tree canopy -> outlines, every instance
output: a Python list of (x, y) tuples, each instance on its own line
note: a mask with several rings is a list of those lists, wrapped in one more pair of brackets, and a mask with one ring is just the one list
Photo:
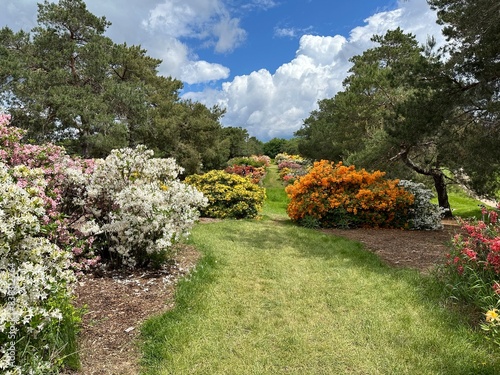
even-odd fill
[[(413, 34), (405, 34), (400, 28), (372, 38), (377, 46), (352, 59), (353, 66), (348, 77), (344, 82), (344, 91), (340, 92), (333, 98), (320, 100), (318, 110), (312, 112), (296, 135), (300, 138), (299, 149), (303, 155), (317, 159), (339, 160), (365, 168), (386, 170), (394, 177), (411, 178), (413, 173), (430, 177), (436, 189), (440, 206), (447, 209), (449, 205), (447, 195), (445, 170), (451, 170), (458, 174), (466, 175), (471, 186), (482, 187), (482, 192), (494, 192), (494, 181), (498, 182), (496, 175), (499, 158), (495, 151), (478, 166), (476, 161), (484, 156), (485, 148), (479, 148), (480, 144), (491, 146), (500, 139), (492, 123), (475, 114), (467, 107), (463, 92), (456, 84), (457, 78), (441, 56), (433, 51), (434, 42), (431, 38), (426, 46), (420, 46)], [(477, 183), (479, 179), (491, 181), (490, 186)]]
[(0, 99), (12, 116), (12, 124), (28, 130), (28, 137), (35, 142), (50, 141), (65, 145), (69, 151), (88, 157), (103, 157), (115, 148), (145, 144), (163, 156), (175, 157), (188, 173), (219, 166), (229, 157), (229, 142), (225, 137), (219, 120), (224, 113), (219, 107), (208, 108), (201, 104), (179, 99), (179, 94), (182, 84), (179, 80), (159, 75), (158, 68), (161, 61), (148, 56), (142, 47), (115, 43), (103, 34), (111, 24), (103, 17), (98, 17), (89, 12), (83, 0), (61, 0), (57, 3), (44, 2), (38, 5), (38, 25), (30, 32), (14, 32), (6, 26), (0, 30)]

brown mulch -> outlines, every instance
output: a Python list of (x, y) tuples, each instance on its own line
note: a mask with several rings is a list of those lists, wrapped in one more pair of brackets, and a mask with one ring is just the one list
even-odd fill
[[(87, 275), (82, 278), (76, 288), (78, 306), (86, 306), (80, 338), (80, 352), (82, 369), (72, 375), (134, 375), (139, 373), (139, 362), (140, 354), (138, 348), (139, 326), (148, 318), (166, 311), (173, 307), (173, 299), (176, 282), (182, 277), (189, 273), (196, 264), (200, 255), (195, 249), (184, 245), (179, 251), (174, 264), (157, 271), (135, 271), (129, 274), (109, 273), (99, 277)], [(382, 260), (395, 267), (410, 267), (426, 272), (444, 257), (448, 243), (453, 235), (459, 231), (459, 227), (454, 221), (445, 222), (443, 231), (410, 231), (383, 229), (356, 229), (352, 230), (328, 229), (323, 232), (358, 241), (364, 244), (367, 249), (379, 255)]]
[(450, 241), (454, 235), (460, 231), (460, 226), (453, 220), (442, 221), (445, 227), (441, 230), (417, 231), (390, 229), (373, 229), (369, 228), (357, 229), (324, 229), (322, 232), (343, 237), (363, 243), (367, 249), (377, 254), (386, 263), (394, 267), (398, 267), (413, 268), (425, 273), (429, 271), (436, 264), (444, 260)]
[(188, 274), (196, 264), (201, 254), (191, 247), (185, 245), (179, 248), (174, 263), (155, 271), (148, 271), (140, 270), (127, 273), (108, 272), (100, 276), (86, 275), (81, 278), (76, 286), (77, 306), (85, 308), (79, 342), (80, 347), (81, 371), (71, 373), (81, 375), (135, 375), (139, 373), (138, 361), (140, 357), (138, 345), (139, 327), (148, 318), (166, 311), (173, 307), (175, 285), (180, 278)]

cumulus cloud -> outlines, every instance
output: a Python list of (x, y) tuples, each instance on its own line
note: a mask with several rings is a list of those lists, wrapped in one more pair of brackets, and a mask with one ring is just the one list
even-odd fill
[(264, 69), (236, 77), (231, 81), (223, 83), (220, 90), (209, 89), (201, 92), (186, 93), (184, 97), (203, 102), (209, 106), (218, 105), (227, 109), (226, 115), (221, 121), (228, 126), (240, 126), (246, 128), (251, 135), (265, 141), (275, 137), (289, 138), (299, 129), (312, 110), (316, 109), (318, 100), (332, 97), (339, 91), (351, 65), (350, 58), (373, 46), (370, 40), (374, 34), (383, 34), (388, 30), (400, 27), (406, 32), (413, 32), (421, 43), (425, 43), (430, 33), (442, 43), (440, 28), (436, 23), (436, 15), (430, 9), (425, 0), (400, 1), (397, 9), (378, 13), (365, 20), (365, 25), (354, 28), (347, 38), (339, 35), (333, 36), (303, 35), (300, 39), (294, 60), (282, 65), (273, 73)]
[(189, 84), (226, 79), (229, 75), (229, 69), (223, 66), (198, 59), (196, 54), (189, 50), (184, 40), (197, 40), (206, 48), (213, 48), (216, 53), (230, 53), (246, 39), (246, 31), (240, 27), (240, 19), (232, 17), (222, 0), (168, 0), (156, 5), (149, 13), (148, 17), (142, 21), (142, 26), (154, 36), (155, 46), (148, 45), (148, 49), (159, 55), (163, 62), (160, 68), (161, 74), (175, 77)]

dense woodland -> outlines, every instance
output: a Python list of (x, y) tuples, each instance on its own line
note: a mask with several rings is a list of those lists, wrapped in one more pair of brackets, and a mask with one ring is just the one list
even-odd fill
[(62, 0), (57, 3), (39, 3), (38, 25), (34, 30), (14, 32), (6, 26), (0, 30), (0, 99), (7, 112), (12, 115), (12, 125), (28, 130), (28, 137), (33, 143), (54, 142), (64, 146), (69, 152), (86, 157), (104, 157), (113, 149), (144, 144), (159, 156), (175, 158), (186, 170), (186, 175), (223, 167), (230, 157), (266, 154), (272, 157), (281, 152), (296, 153), (314, 160), (327, 159), (366, 168), (387, 171), (390, 177), (419, 179), (435, 186), (441, 207), (448, 208), (447, 184), (459, 182), (466, 184), (480, 194), (493, 196), (499, 187), (500, 139), (499, 113), (500, 65), (500, 4), (495, 0), (467, 1), (429, 0), (429, 5), (436, 10), (447, 40), (447, 45), (438, 50), (432, 37), (425, 46), (419, 45), (414, 36), (398, 29), (373, 37), (376, 46), (353, 58), (353, 65), (341, 91), (335, 97), (322, 99), (292, 140), (276, 139), (264, 143), (253, 137), (242, 126), (223, 127), (220, 121), (225, 109), (180, 99), (181, 81), (157, 74), (160, 60), (149, 57), (142, 47), (115, 43), (103, 34), (110, 25), (106, 18), (90, 14), (83, 0)]

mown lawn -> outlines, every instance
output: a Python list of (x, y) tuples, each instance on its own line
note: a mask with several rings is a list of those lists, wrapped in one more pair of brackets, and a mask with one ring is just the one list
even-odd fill
[(497, 351), (485, 341), (482, 334), (468, 325), (466, 317), (462, 317), (443, 300), (438, 286), (430, 276), (423, 276), (414, 271), (392, 269), (382, 264), (375, 255), (363, 249), (360, 244), (292, 225), (286, 218), (283, 208), (283, 195), (275, 185), (270, 191), (263, 216), (260, 220), (229, 220), (196, 226), (190, 242), (205, 255), (195, 272), (179, 284), (176, 298), (177, 308), (163, 315), (149, 320), (143, 327), (143, 374), (458, 374), (500, 374), (500, 360)]

